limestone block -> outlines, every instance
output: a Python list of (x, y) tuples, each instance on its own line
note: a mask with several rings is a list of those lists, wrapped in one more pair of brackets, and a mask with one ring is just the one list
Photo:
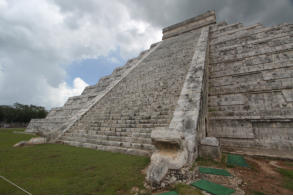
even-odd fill
[(221, 151), (219, 146), (215, 147), (217, 146), (204, 145), (200, 144), (199, 147), (199, 157), (201, 157), (207, 159), (220, 160), (221, 158)]
[(42, 144), (46, 143), (46, 138), (42, 137), (37, 137), (35, 138), (31, 138), (28, 142), (28, 144), (33, 144), (31, 145), (38, 144)]
[(27, 141), (21, 141), (13, 145), (13, 147), (18, 147), (25, 146), (27, 143)]
[(204, 138), (200, 141), (201, 146), (202, 145), (205, 145), (218, 147), (220, 145), (218, 139), (214, 137), (206, 137)]
[(29, 145), (33, 145), (44, 144), (46, 143), (47, 139), (43, 137), (34, 137), (36, 138), (32, 138), (28, 141), (22, 141), (17, 143), (12, 147), (17, 147)]
[(209, 97), (209, 104), (210, 106), (214, 106), (221, 105), (219, 106), (226, 105), (234, 105), (245, 104), (247, 101), (247, 97), (245, 95), (241, 94), (231, 94), (229, 95), (213, 96)]
[(255, 138), (251, 122), (247, 121), (231, 120), (210, 120), (209, 123), (208, 136), (215, 137), (221, 137), (240, 138)]
[[(287, 102), (293, 102), (293, 89), (285, 89), (287, 90), (282, 90), (282, 94), (283, 94)], [(292, 86), (293, 88), (293, 83)]]
[(171, 130), (164, 128), (157, 128), (151, 133), (151, 137), (154, 143), (155, 142), (161, 142), (172, 143), (181, 144), (181, 140), (185, 137), (182, 134), (182, 133), (172, 130)]
[(200, 141), (199, 150), (199, 156), (204, 158), (211, 159), (220, 160), (221, 158), (221, 154), (220, 145), (218, 139), (214, 137), (205, 137)]

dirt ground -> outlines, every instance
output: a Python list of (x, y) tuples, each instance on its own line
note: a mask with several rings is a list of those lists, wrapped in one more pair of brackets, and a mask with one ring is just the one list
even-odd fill
[(260, 158), (245, 156), (246, 161), (247, 161), (251, 168), (244, 168), (240, 167), (234, 168), (228, 168), (228, 170), (236, 176), (243, 180), (243, 182), (240, 186), (242, 190), (244, 190), (246, 194), (289, 194), (289, 195), (293, 194), (293, 191), (287, 189), (283, 187), (284, 181), (284, 177), (278, 171), (278, 169), (282, 168), (290, 170), (293, 170), (292, 162), (281, 160), (273, 160), (265, 158)]
[[(222, 168), (228, 170), (232, 176), (222, 176), (206, 174), (199, 174), (198, 179), (205, 179), (215, 183), (228, 187), (235, 189), (235, 195), (253, 194), (254, 195), (262, 194), (269, 195), (293, 195), (292, 183), (292, 177), (286, 177), (280, 173), (280, 169), (285, 169), (291, 173), (293, 171), (293, 161), (290, 161), (273, 159), (257, 157), (245, 156), (244, 157), (250, 168), (242, 167), (227, 167), (226, 162), (225, 155), (221, 162), (217, 162), (208, 160), (201, 160), (196, 162), (196, 166), (203, 166), (215, 168)], [(174, 188), (169, 187), (169, 189), (157, 191), (156, 193), (167, 191), (174, 190)], [(207, 193), (198, 190), (198, 193), (207, 194)], [(290, 188), (286, 187), (285, 183), (289, 183)], [(196, 171), (199, 167), (194, 167)], [(178, 194), (184, 194), (183, 192)]]
[(286, 188), (284, 185), (289, 179), (281, 175), (278, 170), (282, 168), (284, 169), (293, 171), (293, 161), (276, 160), (265, 158), (256, 157), (244, 156), (246, 160), (250, 167), (249, 168), (241, 167), (226, 167), (226, 164), (222, 163), (218, 164), (214, 162), (211, 163), (207, 161), (199, 165), (206, 166), (204, 165), (215, 168), (224, 168), (230, 172), (233, 175), (229, 177), (215, 175), (201, 174), (201, 178), (235, 189), (237, 191), (233, 194), (259, 194), (274, 195), (276, 194), (281, 195), (285, 194), (288, 195), (292, 195), (293, 191)]

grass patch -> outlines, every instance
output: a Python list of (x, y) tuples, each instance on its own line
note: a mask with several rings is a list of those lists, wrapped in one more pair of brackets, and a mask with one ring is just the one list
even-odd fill
[(290, 161), (285, 161), (284, 163), (286, 166), (293, 167), (293, 162), (292, 161), (288, 162)]
[(283, 180), (283, 187), (293, 191), (293, 170), (290, 170), (281, 168), (277, 170), (279, 171), (279, 173), (284, 177)]
[(191, 186), (192, 185), (180, 184), (176, 184), (175, 187), (175, 191), (180, 195), (202, 195), (202, 194), (200, 190), (196, 188)]
[[(30, 139), (32, 135), (17, 134), (13, 134), (14, 129), (0, 129), (0, 174), (33, 194), (129, 194), (132, 187), (136, 186), (143, 189), (144, 175), (140, 172), (149, 164), (149, 158), (101, 151), (58, 144), (47, 144), (17, 148), (11, 147), (17, 142)], [(14, 187), (8, 188), (4, 183), (0, 183), (0, 194), (17, 194), (20, 192), (15, 192)]]

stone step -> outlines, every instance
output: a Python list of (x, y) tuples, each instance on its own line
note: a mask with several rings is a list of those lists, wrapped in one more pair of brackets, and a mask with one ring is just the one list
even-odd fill
[(244, 26), (240, 28), (235, 29), (231, 31), (228, 31), (220, 34), (222, 35), (220, 36), (219, 37), (220, 33), (214, 33), (210, 38), (210, 45), (215, 45), (219, 43), (221, 43), (225, 40), (228, 41), (227, 38), (238, 38), (242, 36), (240, 35), (245, 35), (248, 33), (249, 33), (266, 29), (262, 24), (253, 24), (255, 25), (245, 26)]
[(243, 27), (243, 24), (241, 23), (234, 23), (236, 24), (231, 24), (223, 26), (221, 26), (217, 28), (211, 30), (210, 33), (215, 34), (221, 33), (229, 31), (232, 31), (239, 28)]
[(58, 118), (52, 119), (48, 118), (50, 119), (33, 119), (35, 120), (39, 123), (44, 124), (62, 124), (66, 121), (64, 121)]
[[(84, 137), (90, 139), (90, 138), (99, 139), (104, 139), (116, 141), (129, 141), (133, 140), (142, 141), (140, 142), (151, 144), (151, 142), (150, 133), (141, 133), (137, 134), (134, 132), (129, 132), (131, 131), (125, 132), (114, 132), (106, 134), (108, 133), (106, 132), (98, 132), (88, 131), (86, 134), (83, 130), (83, 132), (77, 133), (66, 133), (65, 132), (64, 137)], [(112, 131), (107, 131), (110, 132)]]
[(220, 71), (210, 72), (209, 77), (211, 79), (223, 77), (232, 76), (236, 76), (245, 75), (250, 73), (252, 74), (256, 72), (263, 71), (278, 69), (282, 68), (291, 67), (293, 66), (293, 54), (292, 52), (292, 57), (289, 56), (285, 59), (277, 59), (273, 62), (267, 63), (253, 64), (255, 65), (246, 66), (246, 64), (245, 62), (236, 64), (229, 64), (226, 66), (226, 70), (222, 71)]
[(75, 141), (83, 143), (95, 144), (97, 145), (112, 146), (128, 148), (133, 148), (145, 150), (153, 150), (154, 148), (155, 147), (151, 144), (147, 143), (140, 143), (140, 142), (133, 139), (133, 140), (128, 141), (124, 141), (110, 140), (110, 138), (108, 137), (100, 138), (99, 136), (98, 138), (92, 137), (86, 138), (88, 137), (75, 137), (63, 136), (59, 139), (62, 141)]
[(210, 90), (209, 96), (214, 96), (231, 94), (238, 93), (264, 93), (268, 92), (279, 91), (292, 88), (293, 80), (292, 76), (287, 78), (276, 79), (274, 80), (262, 81), (256, 80), (258, 81), (250, 81), (243, 84), (235, 84), (223, 86), (211, 87)]
[(60, 115), (51, 115), (53, 116), (49, 116), (45, 119), (48, 119), (49, 121), (49, 119), (53, 121), (55, 120), (66, 121), (69, 117), (68, 116)]
[(235, 120), (240, 119), (247, 120), (251, 119), (252, 120), (268, 120), (272, 119), (287, 120), (291, 120), (292, 122), (293, 116), (293, 110), (285, 108), (286, 109), (267, 110), (247, 111), (212, 111), (208, 112), (209, 114), (209, 119), (211, 119), (215, 120), (219, 119), (224, 120), (222, 119)]
[[(279, 63), (272, 63), (268, 65), (266, 66), (268, 67), (261, 67), (255, 66), (255, 67), (254, 71), (251, 71), (243, 73), (237, 74), (233, 74), (233, 72), (229, 72), (232, 74), (221, 77), (210, 78), (209, 82), (209, 86), (211, 87), (215, 87), (233, 85), (240, 85), (245, 84), (250, 82), (273, 81), (280, 79), (291, 78), (293, 74), (293, 58), (290, 63), (290, 61), (289, 61), (278, 64)], [(258, 70), (255, 68), (258, 68), (262, 70)]]
[(131, 132), (147, 133), (151, 133), (151, 132), (153, 128), (119, 128), (107, 127), (103, 127), (98, 130), (90, 128), (89, 127), (89, 131), (101, 132), (103, 133), (104, 132), (110, 131), (118, 133), (123, 132), (121, 133), (126, 132), (132, 131)]
[(240, 31), (239, 33), (227, 36), (223, 36), (218, 38), (211, 38), (212, 40), (210, 44), (212, 48), (216, 48), (239, 43), (240, 44), (247, 41), (262, 38), (269, 36), (276, 35), (287, 32), (291, 32), (293, 27), (290, 25), (286, 24), (275, 27), (257, 28), (245, 31), (244, 32)]
[[(153, 124), (157, 123), (162, 124), (167, 124), (169, 120), (167, 119), (152, 119), (148, 117), (144, 119), (121, 119), (121, 118), (117, 120), (110, 117), (107, 119), (108, 118), (102, 119), (102, 120), (96, 117), (93, 117), (92, 120), (92, 124), (99, 125), (97, 126), (102, 126), (103, 123), (107, 123), (112, 124), (110, 123), (127, 124)], [(129, 117), (131, 117), (130, 115)]]
[[(256, 56), (249, 57), (238, 61), (227, 62), (221, 63), (217, 63), (210, 66), (209, 69), (212, 75), (213, 74), (219, 72), (231, 72), (226, 70), (236, 71), (235, 72), (238, 70), (241, 71), (241, 69), (245, 69), (245, 70), (259, 66), (271, 64), (274, 63), (281, 63), (285, 61), (286, 61), (290, 62), (293, 57), (293, 52), (291, 51), (284, 51), (280, 52), (276, 52), (271, 54), (264, 54)], [(268, 66), (271, 67), (270, 65)]]
[[(138, 127), (139, 128), (151, 128), (154, 126), (163, 126), (163, 127), (168, 125), (169, 124), (167, 120), (165, 121), (160, 120), (159, 122), (154, 121), (146, 122), (133, 121), (131, 122), (123, 122), (123, 120), (102, 120), (98, 122), (90, 121), (89, 122), (89, 126), (92, 127), (96, 127), (94, 128), (100, 127), (104, 127), (121, 128), (131, 128), (134, 126)], [(120, 122), (117, 122), (118, 121)]]
[(221, 21), (223, 22), (219, 22), (215, 24), (210, 26), (210, 31), (214, 31), (221, 27), (228, 25), (226, 21)]
[(144, 140), (145, 138), (145, 142), (150, 142), (149, 138), (150, 138), (151, 132), (152, 131), (148, 132), (128, 131), (123, 132), (113, 131), (93, 131), (89, 130), (89, 131), (80, 130), (79, 132), (67, 133), (64, 134), (64, 136), (77, 137), (92, 137), (90, 136), (97, 137), (101, 137), (101, 138), (105, 137), (109, 137), (112, 138), (109, 136), (118, 137), (130, 137), (137, 138), (141, 140)]
[(249, 41), (246, 43), (238, 44), (227, 46), (220, 48), (215, 48), (211, 50), (210, 51), (213, 56), (219, 56), (217, 57), (224, 55), (236, 54), (238, 53), (240, 54), (248, 51), (249, 50), (254, 49), (252, 50), (257, 50), (258, 48), (266, 46), (273, 47), (288, 43), (293, 42), (293, 33), (289, 32), (291, 33), (284, 33), (263, 38), (251, 41)]
[(95, 128), (109, 127), (110, 128), (146, 128), (163, 127), (168, 126), (168, 124), (133, 124), (135, 123), (129, 124), (123, 124), (113, 123), (115, 124), (102, 123), (100, 126), (96, 125), (90, 125), (90, 127), (94, 129)]
[[(137, 116), (123, 116), (119, 117), (115, 116), (100, 116), (95, 118), (96, 121), (100, 121), (104, 122), (102, 121), (113, 120), (144, 120), (149, 119), (149, 117)], [(161, 115), (157, 116), (151, 116), (151, 119), (165, 120), (168, 121), (170, 120), (170, 116), (168, 115)]]
[(291, 41), (291, 43), (279, 45), (280, 46), (271, 47), (267, 46), (260, 48), (251, 50), (251, 51), (239, 54), (228, 55), (219, 57), (215, 57), (210, 59), (212, 64), (226, 63), (239, 61), (244, 59), (261, 55), (270, 55), (274, 53), (279, 53), (284, 51), (288, 51), (293, 49), (293, 44)]
[(240, 28), (235, 29), (221, 33), (215, 33), (211, 35), (211, 42), (208, 44), (215, 46), (226, 41), (229, 41), (229, 38), (234, 39), (236, 38), (241, 39), (241, 36), (245, 35), (250, 34), (253, 32), (256, 32), (263, 31), (266, 29), (263, 25), (259, 24), (255, 24), (255, 25), (248, 26), (244, 26)]
[[(239, 111), (252, 112), (252, 111), (256, 112), (259, 110), (264, 110), (267, 108), (275, 109), (276, 110), (281, 108), (282, 107), (282, 103), (277, 103), (277, 102), (273, 105), (272, 105), (263, 99), (262, 102), (262, 104), (258, 105), (257, 105), (253, 103), (247, 103), (240, 105), (215, 105), (214, 103), (210, 103), (210, 105), (208, 105), (208, 111), (211, 112), (220, 112)], [(275, 94), (273, 93), (262, 96), (264, 95), (263, 94), (259, 96), (258, 95), (254, 96), (253, 94), (248, 95), (249, 98), (254, 97), (254, 98), (265, 97), (273, 96)], [(277, 101), (277, 98), (276, 99)]]
[[(128, 131), (124, 132), (120, 132), (107, 130), (108, 131), (90, 131), (88, 132), (92, 132), (90, 133), (95, 132), (93, 135), (97, 135), (114, 136), (120, 136), (120, 137), (124, 136), (141, 137), (146, 138), (150, 138), (151, 132), (148, 133), (144, 132), (132, 132)], [(78, 132), (74, 132), (80, 134), (85, 134), (85, 132), (86, 131), (82, 130)]]
[(60, 141), (63, 142), (65, 144), (73, 146), (80, 147), (89, 148), (97, 150), (108, 151), (118, 153), (122, 153), (134, 155), (143, 156), (150, 156), (151, 152), (151, 151), (135, 149), (131, 148), (116, 147), (112, 146), (97, 145), (95, 144), (84, 143), (73, 141)]

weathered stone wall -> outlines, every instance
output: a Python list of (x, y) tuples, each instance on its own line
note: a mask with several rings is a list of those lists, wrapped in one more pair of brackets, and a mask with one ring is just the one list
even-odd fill
[(253, 154), (282, 157), (287, 158), (293, 158), (293, 50), (293, 38), (292, 34), (293, 26), (285, 24), (274, 27), (264, 27), (260, 24), (245, 27), (239, 23), (220, 27), (215, 25), (211, 32), (210, 48), (209, 85), (209, 124), (207, 135), (219, 138), (223, 150)]
[[(172, 117), (188, 69), (193, 55), (197, 37), (199, 37), (200, 31), (194, 31), (162, 41), (155, 51), (150, 54), (126, 77), (122, 80), (104, 97), (98, 102), (79, 120), (59, 139), (67, 144), (124, 153), (146, 155), (150, 154), (154, 148), (150, 136), (152, 129), (156, 127), (167, 127)], [(191, 43), (190, 40), (196, 40)]]

